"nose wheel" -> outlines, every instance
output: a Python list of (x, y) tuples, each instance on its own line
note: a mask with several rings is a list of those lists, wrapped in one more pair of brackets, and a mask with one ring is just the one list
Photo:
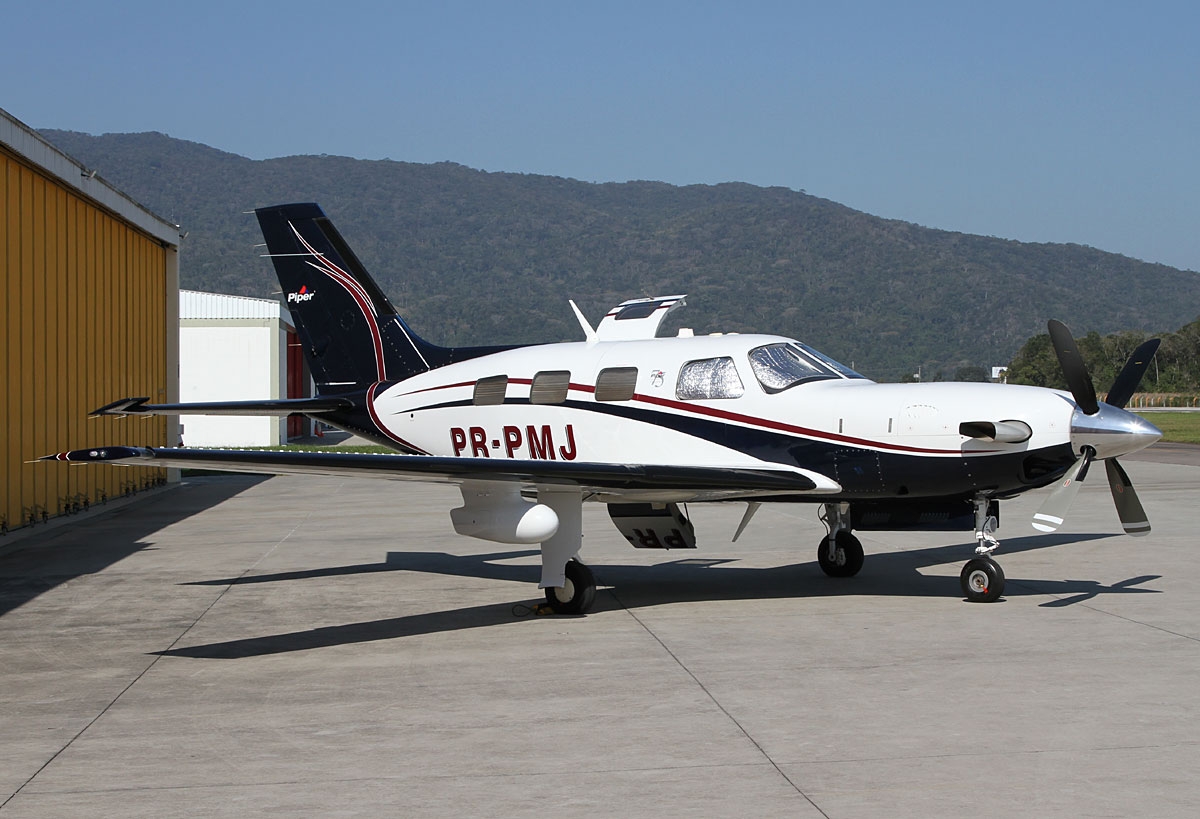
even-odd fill
[(1005, 582), (1005, 575), (999, 564), (990, 557), (978, 557), (967, 562), (960, 573), (960, 584), (965, 597), (972, 602), (994, 602), (1002, 595)]

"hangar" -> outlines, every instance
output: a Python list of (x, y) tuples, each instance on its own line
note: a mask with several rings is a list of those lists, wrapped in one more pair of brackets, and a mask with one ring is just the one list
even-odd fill
[(103, 445), (133, 440), (149, 446), (177, 443), (176, 419), (88, 419), (87, 412), (120, 397), (137, 394), (163, 401), (178, 400), (179, 230), (46, 141), (36, 132), (0, 108), (0, 267), (3, 271), (0, 310), (0, 476), (0, 530), (37, 523), (164, 482), (167, 470), (143, 468), (117, 470), (37, 469), (26, 462), (67, 446)]
[[(311, 396), (311, 382), (292, 320), (278, 299), (260, 299), (231, 295), (184, 290), (180, 291), (180, 400), (186, 402), (295, 398)], [(313, 421), (298, 414), (286, 417), (182, 415), (180, 419), (182, 440), (189, 446), (270, 446), (287, 443), (288, 439), (313, 433)], [(239, 367), (230, 369), (229, 361), (239, 361)]]

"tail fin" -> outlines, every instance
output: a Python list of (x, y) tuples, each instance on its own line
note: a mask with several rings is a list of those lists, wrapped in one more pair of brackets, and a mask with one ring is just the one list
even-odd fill
[(364, 388), (377, 381), (400, 380), (453, 360), (452, 351), (425, 342), (411, 331), (319, 206), (311, 203), (272, 206), (255, 210), (271, 257), (319, 393), (347, 392)]

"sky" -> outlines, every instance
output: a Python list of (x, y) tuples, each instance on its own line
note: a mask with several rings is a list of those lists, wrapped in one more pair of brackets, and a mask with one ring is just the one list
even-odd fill
[(58, 128), (91, 133), (157, 131), (256, 159), (299, 154), (324, 154), (427, 163), (447, 160), (483, 170), (554, 175), (595, 182), (656, 180), (678, 185), (741, 182), (801, 190), (869, 213), (937, 228), (1036, 242), (1071, 242), (1200, 272), (1200, 2), (854, 2), (566, 2), (404, 2), (207, 0), (197, 3), (4, 0), (0, 29), (0, 108), (34, 128)]

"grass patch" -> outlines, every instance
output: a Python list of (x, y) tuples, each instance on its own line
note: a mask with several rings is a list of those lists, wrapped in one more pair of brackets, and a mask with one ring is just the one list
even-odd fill
[(1156, 412), (1149, 410), (1144, 410), (1137, 413), (1158, 427), (1163, 433), (1162, 441), (1179, 443), (1200, 444), (1200, 412)]

